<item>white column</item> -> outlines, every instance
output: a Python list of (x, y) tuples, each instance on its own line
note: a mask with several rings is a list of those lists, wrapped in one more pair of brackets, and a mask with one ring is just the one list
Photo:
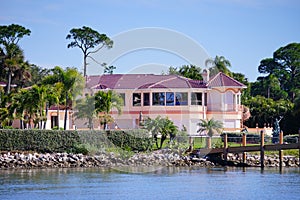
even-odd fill
[(206, 110), (207, 110), (205, 106), (205, 94), (206, 93), (202, 92), (202, 105), (203, 115), (203, 119), (206, 119)]
[(234, 94), (234, 105), (235, 111), (238, 111), (238, 94)]

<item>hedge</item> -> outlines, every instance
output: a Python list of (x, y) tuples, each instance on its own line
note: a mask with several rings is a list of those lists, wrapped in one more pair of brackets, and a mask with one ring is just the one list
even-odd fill
[[(227, 135), (227, 141), (229, 142), (242, 143), (242, 134), (240, 133), (226, 133)], [(260, 136), (261, 135), (254, 134), (250, 134), (246, 133), (246, 142), (249, 143), (259, 143), (261, 141)], [(224, 137), (225, 133), (223, 133), (222, 135), (221, 133), (222, 141), (223, 143), (224, 141)], [(266, 136), (265, 139), (266, 141)]]
[(83, 153), (87, 154), (89, 149), (85, 147), (93, 147), (94, 149), (101, 150), (114, 146), (120, 147), (126, 150), (139, 151), (144, 151), (152, 149), (152, 138), (149, 138), (147, 131), (143, 130), (116, 131), (74, 131), (52, 130), (38, 130), (34, 129), (30, 130), (12, 129), (0, 129), (0, 151), (32, 151), (44, 153), (60, 152)]
[(124, 131), (120, 130), (116, 131), (108, 131), (107, 134), (109, 140), (115, 145), (122, 148), (122, 149), (134, 151), (147, 151), (152, 149), (153, 144), (153, 140), (149, 136), (149, 132), (146, 130), (139, 129), (137, 130), (128, 130)]
[(44, 130), (32, 130), (10, 129), (8, 130), (4, 129), (0, 131), (0, 150), (5, 151), (25, 151), (48, 152), (72, 152), (76, 151), (76, 147), (80, 144), (80, 139), (76, 131), (66, 131)]

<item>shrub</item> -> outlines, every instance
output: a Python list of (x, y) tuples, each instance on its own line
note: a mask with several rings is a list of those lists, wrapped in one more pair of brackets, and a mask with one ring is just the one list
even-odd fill
[(0, 130), (0, 150), (5, 151), (34, 151), (43, 153), (47, 152), (51, 153), (52, 152), (76, 152), (77, 147), (80, 143), (80, 139), (78, 133), (75, 131), (65, 131), (43, 130), (27, 130), (14, 129), (10, 130)]
[(138, 151), (147, 151), (152, 149), (153, 143), (152, 138), (149, 137), (149, 134), (147, 130), (139, 129), (137, 130), (128, 130), (124, 131), (120, 130), (114, 131), (108, 131), (107, 134), (108, 139), (115, 145), (125, 150)]

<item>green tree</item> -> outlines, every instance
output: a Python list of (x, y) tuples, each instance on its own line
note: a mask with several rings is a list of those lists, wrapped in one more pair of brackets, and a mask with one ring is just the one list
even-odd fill
[(60, 102), (64, 101), (65, 107), (64, 126), (64, 130), (66, 130), (67, 117), (68, 107), (70, 107), (72, 103), (73, 98), (82, 93), (82, 91), (84, 87), (84, 79), (82, 75), (74, 68), (66, 68), (66, 70), (64, 70), (60, 67), (56, 66), (53, 70), (52, 68), (52, 74), (46, 77), (43, 81), (44, 84), (53, 84), (61, 83), (62, 87), (62, 94), (64, 95), (61, 95), (62, 99), (61, 98)]
[(17, 44), (10, 44), (5, 46), (5, 50), (2, 52), (5, 52), (3, 57), (2, 58), (2, 65), (4, 73), (7, 74), (7, 83), (6, 92), (7, 94), (10, 93), (11, 88), (12, 78), (15, 72), (19, 70), (24, 64), (24, 57), (23, 52)]
[(24, 36), (29, 35), (30, 35), (31, 31), (22, 26), (15, 24), (10, 24), (12, 25), (4, 26), (0, 26), (0, 63), (2, 66), (2, 71), (0, 71), (4, 74), (7, 74), (7, 89), (6, 93), (10, 93), (11, 83), (11, 79), (14, 72), (18, 70), (24, 66), (24, 57), (23, 52), (19, 46), (18, 45), (19, 40), (23, 38)]
[(115, 107), (120, 115), (122, 112), (122, 106), (124, 105), (123, 100), (121, 97), (121, 96), (110, 90), (108, 91), (99, 91), (94, 95), (95, 99), (95, 110), (98, 115), (101, 114), (102, 121), (105, 130), (107, 123), (111, 122), (112, 118), (109, 113)]
[(210, 75), (213, 76), (220, 72), (222, 72), (227, 75), (230, 76), (232, 76), (232, 74), (228, 67), (231, 67), (231, 64), (229, 60), (228, 60), (223, 56), (217, 56), (213, 59), (210, 59), (206, 60), (206, 66), (209, 66), (207, 65), (212, 64), (212, 67), (209, 68), (210, 72)]
[(283, 87), (289, 95), (291, 101), (294, 102), (295, 96), (295, 92), (300, 86), (300, 43), (292, 43), (280, 48), (274, 52), (273, 57), (275, 61), (280, 67), (281, 68), (280, 72), (281, 76), (277, 78), (282, 82), (284, 83)]
[(223, 128), (223, 123), (220, 121), (213, 118), (212, 118), (208, 120), (200, 119), (200, 122), (198, 124), (200, 127), (197, 132), (200, 133), (204, 131), (206, 131), (207, 135), (210, 137), (211, 137), (216, 133), (221, 133)]
[[(178, 71), (177, 67), (170, 66), (168, 70), (167, 75), (180, 75), (179, 71)], [(164, 72), (163, 75), (165, 74)]]
[(144, 127), (149, 131), (151, 132), (152, 136), (152, 138), (154, 138), (156, 145), (157, 149), (159, 148), (158, 141), (158, 134), (161, 132), (163, 125), (161, 116), (157, 116), (155, 119), (147, 118), (144, 123)]
[(161, 137), (161, 141), (160, 148), (162, 148), (164, 142), (167, 138), (169, 136), (172, 141), (175, 137), (178, 131), (178, 127), (174, 124), (174, 122), (168, 119), (168, 117), (166, 118), (162, 118), (162, 122)]
[(77, 110), (75, 113), (75, 118), (78, 119), (88, 119), (88, 120), (87, 124), (89, 129), (94, 129), (94, 126), (93, 122), (96, 117), (97, 117), (95, 107), (95, 98), (94, 96), (86, 95), (85, 98), (81, 98), (77, 100), (76, 99), (76, 104), (75, 109)]
[(101, 65), (104, 66), (104, 74), (113, 74), (113, 73), (116, 68), (115, 66), (108, 66), (106, 65), (108, 64), (104, 63)]
[(178, 75), (195, 80), (202, 80), (201, 69), (201, 68), (194, 65), (184, 65), (178, 68), (176, 67), (169, 67), (167, 74), (170, 75)]
[(12, 102), (12, 93), (6, 94), (2, 88), (0, 88), (0, 127), (8, 126), (12, 124), (11, 123), (14, 117), (14, 113), (11, 108)]
[(272, 98), (273, 100), (286, 99), (288, 96), (287, 92), (281, 89), (281, 85), (278, 79), (274, 74), (271, 74), (265, 77), (258, 77), (256, 82), (253, 83), (251, 87), (251, 94), (252, 96), (256, 96), (258, 95), (263, 96), (267, 98)]
[(200, 119), (200, 123), (199, 121), (198, 125), (200, 128), (196, 131), (199, 133), (201, 133), (205, 131), (208, 136), (209, 136), (207, 140), (207, 148), (211, 148), (211, 137), (216, 133), (221, 133), (223, 128), (223, 123), (220, 121), (216, 120), (213, 118), (212, 118), (209, 120)]
[(29, 70), (30, 76), (31, 74), (31, 79), (26, 82), (25, 85), (26, 87), (36, 84), (42, 84), (43, 78), (49, 75), (50, 75), (51, 71), (51, 69), (42, 68), (42, 67), (32, 64), (31, 63)]
[(236, 73), (232, 72), (232, 78), (233, 78), (241, 83), (243, 83), (247, 88), (243, 90), (241, 97), (242, 105), (243, 103), (243, 102), (250, 98), (251, 98), (251, 84), (245, 76), (244, 74), (240, 73)]
[[(300, 61), (299, 63), (300, 55), (300, 43), (292, 43), (280, 48), (273, 53), (273, 58), (269, 58), (263, 59), (258, 67), (258, 70), (260, 73), (267, 74), (266, 80), (272, 81), (276, 77), (280, 85), (281, 90), (285, 91), (288, 95), (290, 100), (293, 102), (295, 98), (296, 91), (300, 86)], [(272, 83), (268, 83), (266, 84), (272, 85)]]
[(30, 30), (25, 28), (25, 27), (15, 24), (10, 24), (12, 25), (4, 26), (0, 26), (0, 43), (5, 45), (12, 44), (17, 44), (21, 38), (22, 38), (27, 35), (29, 36), (31, 32)]
[[(80, 48), (83, 54), (83, 60), (84, 74), (82, 75), (86, 76), (87, 59), (88, 57), (92, 58), (90, 55), (97, 52), (98, 51), (102, 48), (104, 47), (111, 48), (113, 44), (113, 41), (105, 34), (101, 34), (98, 32), (89, 27), (84, 26), (81, 28), (75, 28), (71, 29), (69, 34), (67, 35), (66, 39), (68, 39), (73, 40), (66, 46), (69, 48), (77, 47)], [(96, 51), (93, 49), (97, 47)]]
[[(144, 125), (145, 128), (152, 133), (152, 137), (154, 138), (156, 145), (157, 148), (162, 148), (164, 141), (168, 138), (166, 137), (170, 136), (170, 138), (174, 138), (178, 131), (178, 127), (174, 125), (173, 121), (172, 121), (167, 118), (163, 118), (160, 116), (158, 116), (154, 119), (149, 118), (145, 120)], [(160, 147), (158, 144), (158, 136), (159, 132), (161, 134), (161, 138)]]
[(256, 127), (257, 123), (259, 127), (263, 127), (266, 124), (273, 124), (273, 123), (277, 117), (283, 116), (283, 117), (293, 109), (293, 103), (292, 103), (288, 100), (281, 99), (277, 101), (275, 101), (272, 99), (257, 95), (257, 96), (253, 97), (244, 103), (250, 108), (250, 110), (251, 116), (249, 120), (245, 122), (245, 126), (246, 125), (250, 127)]
[(201, 69), (201, 68), (194, 65), (184, 65), (180, 67), (178, 71), (180, 75), (185, 77), (188, 78), (195, 80), (202, 80)]

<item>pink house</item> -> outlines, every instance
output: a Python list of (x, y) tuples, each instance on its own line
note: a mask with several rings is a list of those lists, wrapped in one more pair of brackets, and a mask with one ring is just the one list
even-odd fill
[[(202, 72), (203, 81), (193, 80), (177, 75), (130, 74), (116, 74), (108, 75), (88, 76), (86, 82), (87, 90), (92, 93), (101, 90), (112, 90), (121, 95), (124, 100), (124, 105), (122, 114), (118, 115), (115, 109), (111, 113), (115, 120), (116, 125), (120, 128), (127, 129), (138, 128), (140, 120), (148, 117), (153, 118), (159, 115), (163, 117), (167, 116), (171, 120), (180, 128), (185, 127), (190, 135), (196, 135), (198, 129), (197, 124), (200, 119), (208, 119), (213, 118), (223, 122), (225, 129), (230, 130), (240, 130), (243, 118), (243, 108), (241, 104), (241, 92), (246, 86), (223, 73), (219, 73), (210, 79), (206, 70)], [(73, 121), (78, 128), (84, 128), (81, 123)]]

